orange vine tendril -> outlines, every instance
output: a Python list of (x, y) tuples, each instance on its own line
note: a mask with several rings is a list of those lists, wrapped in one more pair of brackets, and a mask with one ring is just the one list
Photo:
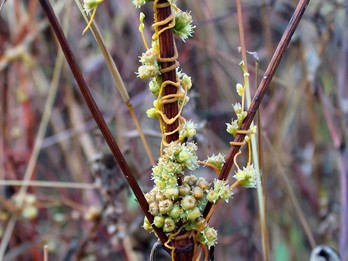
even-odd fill
[(218, 176), (220, 172), (220, 169), (214, 165), (210, 163), (203, 161), (197, 161), (197, 163), (202, 165), (207, 166), (211, 168), (215, 171), (216, 175)]
[[(181, 87), (180, 80), (177, 73), (176, 82), (169, 80), (162, 82), (159, 93), (157, 101), (158, 107), (158, 114), (160, 117), (160, 128), (163, 135), (162, 139), (161, 150), (161, 155), (162, 153), (163, 145), (166, 146), (170, 145), (165, 141), (166, 137), (175, 133), (180, 130), (180, 126), (186, 121), (181, 115), (184, 105), (187, 94), (187, 88), (183, 86), (184, 90), (184, 93), (181, 93)], [(152, 40), (157, 41), (162, 33), (173, 28), (175, 25), (175, 16), (173, 13), (165, 19), (159, 22), (157, 16), (159, 8), (165, 8), (172, 5), (168, 2), (159, 4), (158, 1), (160, 0), (155, 0), (153, 5), (154, 11), (155, 22), (152, 26), (155, 31)], [(170, 62), (175, 63), (167, 68), (160, 69), (162, 74), (170, 72), (176, 70), (179, 66), (178, 58), (178, 54), (176, 46), (174, 41), (174, 56), (165, 58), (158, 57), (158, 61), (161, 63), (166, 63)], [(178, 111), (177, 115), (170, 119), (163, 113), (163, 105), (165, 104), (177, 102), (180, 98), (183, 101)], [(171, 85), (177, 88), (176, 94), (163, 95), (164, 89), (167, 85)], [(167, 133), (165, 126), (173, 124), (176, 120), (180, 120), (177, 128)], [(159, 26), (166, 26), (160, 30), (159, 30)]]

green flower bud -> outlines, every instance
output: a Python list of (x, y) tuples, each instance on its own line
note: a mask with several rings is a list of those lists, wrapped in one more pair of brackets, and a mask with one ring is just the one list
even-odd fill
[(154, 225), (158, 228), (159, 228), (163, 227), (165, 218), (162, 216), (155, 216), (154, 219)]
[(193, 30), (196, 27), (192, 25), (192, 17), (189, 12), (182, 12), (181, 10), (176, 14), (175, 21), (175, 27), (173, 28), (173, 32), (177, 35), (184, 41), (189, 37), (192, 36)]
[(154, 79), (149, 82), (149, 90), (157, 97), (159, 94), (160, 89), (161, 85), (161, 81), (156, 79), (158, 79), (158, 77), (155, 77)]
[(170, 211), (168, 215), (175, 220), (179, 218), (183, 211), (179, 204), (180, 203), (175, 203)]
[(238, 124), (237, 120), (235, 120), (230, 123), (232, 124), (226, 123), (227, 126), (226, 131), (234, 136), (236, 135), (236, 131), (237, 132), (239, 127)]
[(239, 125), (241, 125), (246, 117), (247, 117), (247, 112), (245, 111), (240, 112), (242, 113), (237, 114), (237, 120)]
[(207, 197), (208, 201), (214, 203), (216, 203), (219, 198), (218, 192), (217, 194), (214, 190), (212, 190), (208, 192)]
[(83, 9), (88, 13), (90, 13), (93, 9), (97, 8), (99, 4), (100, 4), (105, 0), (85, 0), (83, 4)]
[(215, 166), (220, 170), (221, 170), (223, 165), (224, 165), (225, 161), (225, 157), (220, 153), (219, 154), (215, 156), (214, 153), (212, 156), (208, 157), (208, 159), (206, 161), (211, 164)]
[(182, 163), (186, 161), (190, 158), (190, 154), (186, 151), (181, 151), (178, 156), (178, 160), (181, 164)]
[(176, 227), (175, 224), (174, 220), (172, 218), (168, 217), (166, 217), (164, 221), (163, 231), (167, 233), (174, 231), (175, 227)]
[(139, 61), (144, 64), (150, 65), (154, 65), (157, 61), (158, 59), (158, 55), (157, 51), (152, 48), (151, 48), (146, 51), (146, 52), (142, 54)]
[(244, 92), (244, 88), (242, 84), (238, 83), (236, 85), (236, 90), (239, 96), (242, 96)]
[(240, 103), (237, 103), (233, 105), (233, 108), (236, 114), (237, 115), (243, 112), (243, 110)]
[(230, 187), (222, 187), (219, 192), (219, 197), (227, 202), (228, 202), (228, 201), (231, 197), (233, 193), (232, 192), (229, 188)]
[(156, 118), (160, 117), (158, 115), (158, 110), (154, 108), (151, 108), (147, 110), (146, 113), (147, 117), (150, 118)]
[(184, 73), (182, 73), (181, 85), (186, 89), (189, 90), (191, 89), (192, 85), (191, 77), (188, 76)]
[(189, 195), (185, 196), (181, 201), (181, 205), (184, 210), (194, 209), (192, 208), (194, 208), (196, 204), (196, 200), (193, 196)]
[(142, 79), (146, 79), (153, 78), (160, 75), (161, 73), (158, 65), (156, 64), (145, 64), (147, 65), (143, 65), (138, 68), (138, 76)]
[(203, 234), (203, 241), (200, 241), (205, 244), (209, 247), (210, 247), (216, 244), (217, 238), (217, 232), (214, 228), (208, 227), (206, 227), (201, 233), (202, 236)]
[(173, 204), (172, 200), (168, 199), (162, 201), (160, 201), (158, 205), (159, 208), (159, 212), (162, 214), (167, 214), (171, 209), (173, 205)]
[(155, 179), (155, 181), (154, 179), (155, 183), (158, 188), (158, 189), (163, 190), (166, 188), (166, 182), (164, 180), (160, 179)]
[(196, 219), (201, 216), (201, 213), (198, 207), (194, 207), (193, 209), (187, 210), (187, 215), (188, 219), (192, 221)]
[(256, 188), (257, 184), (258, 177), (256, 176), (258, 175), (256, 170), (255, 169), (252, 164), (246, 167), (242, 168), (244, 169), (242, 170), (239, 169), (234, 176), (241, 184), (243, 186), (247, 188)]

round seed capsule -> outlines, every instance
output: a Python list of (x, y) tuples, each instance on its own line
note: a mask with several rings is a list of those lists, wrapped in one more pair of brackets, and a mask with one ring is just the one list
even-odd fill
[(185, 196), (189, 194), (191, 190), (190, 186), (188, 184), (184, 184), (180, 186), (179, 189), (179, 195), (181, 196)]
[(188, 184), (188, 185), (192, 186), (196, 183), (197, 179), (197, 177), (193, 175), (189, 175), (191, 176), (185, 176), (184, 179), (184, 183)]
[(196, 186), (200, 187), (203, 191), (205, 191), (209, 189), (210, 187), (210, 186), (209, 182), (204, 179), (206, 178), (201, 177), (199, 178), (198, 179), (196, 183)]
[(192, 221), (198, 218), (199, 216), (200, 218), (201, 213), (198, 207), (194, 207), (193, 209), (189, 210), (187, 210), (187, 215), (188, 219)]
[(171, 209), (173, 205), (173, 204), (172, 200), (168, 199), (162, 201), (160, 201), (158, 205), (159, 208), (159, 212), (162, 214), (167, 214)]
[(182, 212), (182, 210), (179, 204), (180, 203), (175, 203), (169, 213), (169, 216), (175, 220), (175, 219), (179, 218)]
[(158, 202), (153, 202), (149, 204), (149, 212), (152, 214), (150, 215), (157, 216), (159, 213), (159, 207), (157, 203)]
[(154, 219), (154, 225), (159, 228), (163, 227), (165, 218), (162, 216), (155, 216)]
[(196, 186), (197, 187), (193, 187), (192, 192), (193, 192), (193, 196), (197, 199), (202, 199), (204, 195), (204, 193), (202, 189), (200, 187)]
[(161, 201), (166, 199), (164, 194), (162, 193), (164, 192), (159, 192), (161, 191), (157, 192), (155, 198), (157, 202)]
[(153, 229), (150, 223), (146, 217), (144, 217), (144, 219), (143, 228), (148, 232), (153, 232)]
[(172, 232), (175, 228), (175, 223), (173, 219), (169, 217), (165, 218), (164, 222), (163, 231), (167, 233)]
[(189, 195), (185, 196), (181, 201), (181, 205), (184, 210), (194, 209), (192, 208), (194, 208), (196, 204), (196, 200), (193, 196)]
[(166, 198), (174, 200), (178, 198), (179, 194), (179, 190), (176, 186), (175, 188), (170, 188), (166, 189), (164, 195), (165, 193)]

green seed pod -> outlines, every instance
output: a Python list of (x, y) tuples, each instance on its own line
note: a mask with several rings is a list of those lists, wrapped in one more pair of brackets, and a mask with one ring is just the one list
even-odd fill
[(179, 204), (180, 203), (175, 203), (170, 211), (168, 215), (175, 220), (179, 218), (183, 211)]
[(159, 214), (159, 207), (157, 203), (158, 202), (153, 202), (149, 204), (149, 213), (151, 213), (151, 215), (156, 216)]
[(181, 184), (183, 185), (179, 186), (179, 195), (181, 196), (185, 196), (189, 194), (191, 190), (190, 186), (187, 184)]
[(174, 220), (172, 218), (168, 217), (166, 218), (165, 218), (164, 222), (163, 231), (167, 233), (172, 232), (175, 228), (176, 227), (175, 224)]
[(193, 209), (189, 210), (187, 210), (187, 215), (188, 219), (192, 221), (196, 219), (201, 216), (201, 213), (198, 207), (194, 207)]
[(179, 194), (179, 190), (176, 186), (175, 188), (170, 188), (166, 189), (164, 195), (169, 199), (170, 199), (174, 200), (178, 198)]
[(185, 196), (181, 201), (181, 205), (184, 210), (194, 209), (192, 208), (194, 208), (196, 204), (196, 200), (193, 196), (189, 195)]
[(160, 201), (158, 205), (159, 209), (159, 212), (162, 214), (167, 214), (171, 209), (173, 205), (173, 201), (169, 199), (165, 199), (167, 200)]
[(188, 185), (192, 186), (196, 183), (197, 179), (197, 177), (193, 175), (188, 175), (190, 176), (185, 176), (184, 179), (184, 183), (188, 184)]
[(195, 187), (194, 186), (192, 190), (193, 196), (197, 199), (202, 199), (204, 195), (204, 193), (202, 189), (200, 187), (196, 186)]
[(154, 219), (154, 225), (159, 228), (163, 227), (165, 218), (162, 216), (155, 216)]

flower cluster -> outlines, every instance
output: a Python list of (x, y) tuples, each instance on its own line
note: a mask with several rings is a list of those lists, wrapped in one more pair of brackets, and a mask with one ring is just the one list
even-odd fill
[(239, 182), (241, 185), (242, 186), (248, 188), (256, 188), (257, 184), (257, 179), (258, 181), (257, 175), (258, 175), (256, 170), (255, 169), (252, 164), (251, 165), (247, 165), (247, 167), (244, 167), (243, 170), (239, 169), (237, 170), (235, 175), (234, 176)]
[(141, 79), (146, 79), (153, 78), (160, 75), (160, 68), (158, 62), (158, 51), (153, 48), (150, 49), (149, 49), (144, 53), (143, 53), (139, 60), (142, 64), (138, 69), (138, 74)]
[[(250, 136), (256, 134), (256, 126), (251, 127), (246, 131), (241, 131), (239, 130), (244, 120), (247, 116), (247, 112), (244, 109), (244, 93), (249, 81), (249, 74), (246, 70), (244, 66), (244, 62), (243, 61), (239, 64), (243, 72), (244, 80), (244, 86), (238, 82), (236, 85), (236, 90), (238, 94), (242, 99), (242, 103), (237, 103), (232, 106), (237, 117), (237, 119), (232, 119), (231, 123), (226, 123), (227, 127), (226, 131), (234, 136), (239, 133), (246, 135), (245, 138), (245, 142), (248, 143), (249, 157), (248, 161), (247, 166), (242, 169), (241, 170), (237, 164), (237, 169), (235, 177), (240, 185), (247, 188), (255, 188), (257, 185), (258, 176), (257, 178), (258, 173), (251, 162), (251, 155)], [(243, 144), (237, 143), (240, 147)], [(231, 142), (232, 146), (235, 142)], [(236, 156), (240, 154), (238, 153)]]
[[(149, 211), (154, 217), (154, 224), (157, 228), (161, 228), (165, 233), (169, 233), (178, 228), (177, 224), (184, 225), (185, 230), (189, 231), (193, 230), (198, 231), (202, 225), (203, 230), (198, 238), (199, 241), (210, 246), (216, 242), (216, 237), (213, 236), (215, 230), (209, 227), (204, 223), (203, 212), (208, 200), (208, 196), (211, 191), (217, 191), (222, 199), (226, 199), (228, 192), (223, 192), (223, 186), (219, 187), (215, 181), (213, 190), (210, 183), (204, 178), (193, 175), (182, 176), (184, 172), (190, 170), (195, 170), (198, 166), (196, 153), (197, 147), (193, 142), (181, 143), (172, 142), (164, 150), (164, 154), (160, 157), (157, 165), (152, 169), (152, 177), (155, 183), (154, 189), (144, 195), (149, 205)], [(143, 226), (149, 233), (153, 231), (151, 225), (145, 217)], [(181, 185), (177, 184), (179, 178), (183, 179)]]
[(210, 202), (215, 203), (220, 199), (222, 199), (228, 202), (232, 195), (233, 194), (227, 182), (222, 180), (216, 179), (214, 179), (214, 185), (212, 189), (209, 192), (207, 196), (207, 200)]
[(15, 205), (20, 211), (21, 216), (26, 219), (30, 220), (36, 218), (38, 214), (38, 209), (36, 206), (37, 201), (35, 195), (29, 194), (22, 194), (18, 193), (18, 194), (13, 195), (12, 200), (13, 200)]
[(191, 24), (193, 20), (191, 15), (190, 12), (184, 12), (180, 10), (175, 13), (175, 25), (173, 29), (173, 33), (177, 35), (184, 41), (189, 37), (191, 37), (195, 28), (195, 26)]
[(213, 153), (213, 155), (208, 157), (206, 161), (206, 163), (210, 164), (217, 168), (219, 170), (221, 170), (225, 162), (225, 156), (220, 153), (218, 155), (214, 155)]
[(94, 9), (105, 0), (84, 0), (83, 5), (84, 11), (88, 13), (89, 13)]

